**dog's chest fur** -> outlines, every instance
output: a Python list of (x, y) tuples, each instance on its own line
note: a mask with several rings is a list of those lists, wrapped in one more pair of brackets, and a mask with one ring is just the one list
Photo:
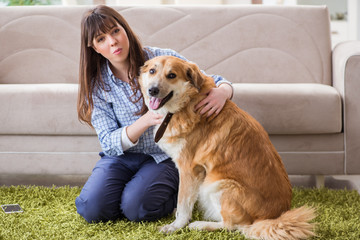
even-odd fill
[[(157, 144), (168, 156), (172, 158), (172, 160), (176, 163), (181, 156), (187, 143), (186, 137), (192, 132), (193, 132), (195, 127), (200, 119), (200, 115), (196, 113), (192, 110), (194, 104), (188, 103), (188, 106), (180, 111), (174, 114), (169, 123), (163, 136)], [(155, 129), (155, 134), (159, 127), (157, 126)], [(163, 115), (166, 115), (167, 113), (162, 112)]]
[(176, 140), (170, 142), (169, 139), (170, 138), (178, 134), (172, 129), (167, 129), (162, 139), (158, 142), (158, 146), (170, 157), (176, 162), (181, 154), (182, 151), (185, 145), (186, 141), (184, 138), (176, 138)]

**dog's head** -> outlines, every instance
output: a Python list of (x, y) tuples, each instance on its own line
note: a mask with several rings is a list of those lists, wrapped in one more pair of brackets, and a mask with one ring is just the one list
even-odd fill
[(168, 112), (174, 113), (179, 111), (191, 101), (192, 97), (199, 93), (203, 82), (202, 74), (196, 64), (190, 63), (173, 56), (160, 56), (147, 61), (141, 69), (140, 72), (139, 81), (144, 98), (146, 104), (150, 110), (157, 111), (164, 114)]

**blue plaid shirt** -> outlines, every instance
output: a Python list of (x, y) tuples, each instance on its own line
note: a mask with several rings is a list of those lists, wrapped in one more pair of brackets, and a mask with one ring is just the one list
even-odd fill
[[(105, 83), (110, 89), (110, 91), (105, 91), (101, 89), (97, 89), (93, 94), (93, 100), (94, 106), (93, 108), (91, 122), (96, 131), (103, 151), (105, 155), (114, 156), (122, 155), (124, 153), (121, 142), (121, 135), (124, 128), (134, 123), (140, 116), (134, 114), (142, 108), (142, 101), (138, 101), (136, 104), (129, 100), (133, 93), (129, 84), (115, 77), (111, 70), (108, 61), (102, 67), (101, 75)], [(152, 156), (157, 163), (165, 160), (169, 158), (154, 142), (154, 126), (152, 126), (144, 132), (144, 133), (140, 138), (137, 145), (128, 149), (127, 151), (147, 154)], [(144, 48), (145, 58), (147, 60), (157, 56), (168, 55), (175, 56), (185, 60), (185, 58), (173, 50), (169, 49), (164, 49), (149, 47)], [(223, 83), (231, 83), (220, 76), (212, 75), (217, 86)], [(136, 98), (140, 96), (141, 92), (139, 90)]]

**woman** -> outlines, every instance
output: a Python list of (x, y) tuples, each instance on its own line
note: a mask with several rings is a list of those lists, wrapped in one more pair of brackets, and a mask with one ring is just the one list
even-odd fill
[[(173, 50), (148, 47), (144, 49), (124, 18), (116, 11), (109, 7), (101, 5), (85, 13), (81, 25), (81, 48), (79, 82), (80, 86), (78, 98), (78, 115), (80, 120), (91, 126), (96, 130), (103, 152), (99, 153), (101, 157), (76, 200), (77, 212), (89, 222), (107, 221), (125, 217), (132, 221), (155, 220), (167, 215), (173, 211), (176, 206), (178, 186), (178, 172), (174, 164), (168, 156), (158, 148), (153, 139), (153, 126), (161, 123), (163, 116), (146, 110), (137, 80), (140, 68), (146, 60), (161, 55), (171, 55), (187, 60)], [(197, 108), (203, 107), (200, 113), (208, 116), (219, 113), (226, 101), (232, 94), (232, 88), (229, 82), (219, 76), (213, 76), (218, 87), (211, 90), (206, 98), (198, 104)]]

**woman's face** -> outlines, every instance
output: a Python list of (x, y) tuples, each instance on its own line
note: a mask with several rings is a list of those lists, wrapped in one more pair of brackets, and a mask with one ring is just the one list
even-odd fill
[(125, 30), (120, 25), (116, 25), (111, 28), (109, 32), (105, 33), (101, 33), (93, 38), (93, 47), (95, 51), (110, 61), (112, 65), (116, 66), (127, 63), (129, 52), (129, 40)]

